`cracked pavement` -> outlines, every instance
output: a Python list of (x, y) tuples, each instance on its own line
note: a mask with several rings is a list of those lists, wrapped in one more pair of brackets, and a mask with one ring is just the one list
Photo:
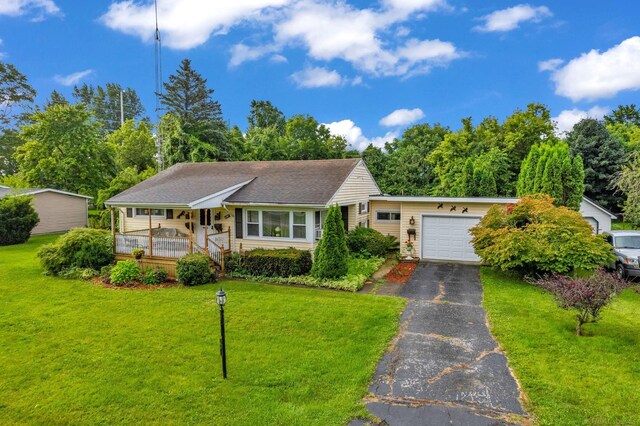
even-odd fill
[[(527, 418), (520, 402), (520, 393), (517, 383), (507, 365), (507, 359), (490, 333), (486, 321), (486, 313), (482, 305), (482, 287), (477, 266), (470, 265), (435, 263), (420, 263), (410, 280), (401, 291), (400, 296), (410, 299), (401, 319), (400, 329), (389, 349), (380, 362), (369, 389), (370, 395), (365, 400), (369, 412), (382, 420), (381, 424), (396, 425), (487, 425), (514, 424)], [(354, 425), (362, 422), (354, 421)]]

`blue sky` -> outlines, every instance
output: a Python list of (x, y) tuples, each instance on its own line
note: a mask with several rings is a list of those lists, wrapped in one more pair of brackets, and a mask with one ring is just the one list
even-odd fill
[[(215, 98), (221, 102), (225, 118), (244, 129), (251, 99), (269, 100), (286, 114), (309, 113), (360, 149), (370, 142), (381, 144), (414, 123), (441, 123), (458, 129), (461, 117), (473, 116), (476, 123), (489, 114), (502, 119), (532, 101), (548, 104), (561, 132), (586, 115), (600, 117), (619, 104), (640, 103), (640, 1), (568, 1), (521, 3), (517, 1), (390, 0), (380, 2), (308, 0), (237, 0), (230, 2), (203, 0), (158, 0), (165, 80), (186, 56), (215, 90)], [(150, 116), (154, 118), (154, 95), (153, 2), (146, 1), (0, 0), (0, 55), (28, 76), (42, 103), (54, 88), (68, 96), (74, 83), (102, 84), (113, 81), (137, 90)]]

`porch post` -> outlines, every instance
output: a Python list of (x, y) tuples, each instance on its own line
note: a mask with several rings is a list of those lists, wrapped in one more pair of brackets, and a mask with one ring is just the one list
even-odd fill
[(152, 223), (151, 212), (151, 208), (149, 208), (148, 211), (148, 219), (149, 227), (148, 231), (149, 241), (149, 256), (153, 256), (152, 234)]
[(193, 253), (193, 234), (192, 230), (193, 224), (192, 219), (193, 221), (193, 210), (189, 210), (189, 253)]
[(208, 235), (209, 223), (207, 222), (208, 214), (207, 216), (208, 210), (209, 209), (205, 209), (204, 214), (205, 212), (204, 219), (205, 224), (204, 231), (204, 248), (205, 252), (209, 257), (208, 240)]
[(229, 225), (228, 230), (228, 246), (226, 248), (227, 250), (231, 250), (231, 228)]
[(116, 236), (115, 221), (115, 217), (114, 208), (112, 207), (111, 206), (110, 211), (111, 229), (112, 233), (113, 247), (113, 253), (115, 254), (117, 250), (116, 249)]

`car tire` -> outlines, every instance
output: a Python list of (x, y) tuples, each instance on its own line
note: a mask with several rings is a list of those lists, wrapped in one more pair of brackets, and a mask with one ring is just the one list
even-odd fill
[(616, 266), (615, 273), (618, 278), (623, 279), (627, 279), (628, 275), (626, 270), (622, 264), (620, 263), (619, 262)]

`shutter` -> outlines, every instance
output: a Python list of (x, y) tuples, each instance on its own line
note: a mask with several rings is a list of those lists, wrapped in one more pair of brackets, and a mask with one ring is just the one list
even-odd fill
[(133, 217), (133, 209), (131, 208), (126, 208), (126, 217), (131, 218)]
[(362, 214), (362, 211), (363, 203), (360, 203), (359, 201), (358, 206), (358, 214)]
[(212, 222), (211, 221), (211, 209), (206, 209), (206, 225), (209, 226), (210, 226)]
[(173, 219), (173, 209), (166, 209), (166, 219)]
[(236, 238), (242, 239), (243, 237), (243, 220), (242, 213), (243, 213), (241, 208), (236, 208), (235, 211), (235, 232)]
[(205, 224), (205, 214), (204, 210), (200, 209), (199, 212), (199, 224), (202, 226), (206, 225)]

